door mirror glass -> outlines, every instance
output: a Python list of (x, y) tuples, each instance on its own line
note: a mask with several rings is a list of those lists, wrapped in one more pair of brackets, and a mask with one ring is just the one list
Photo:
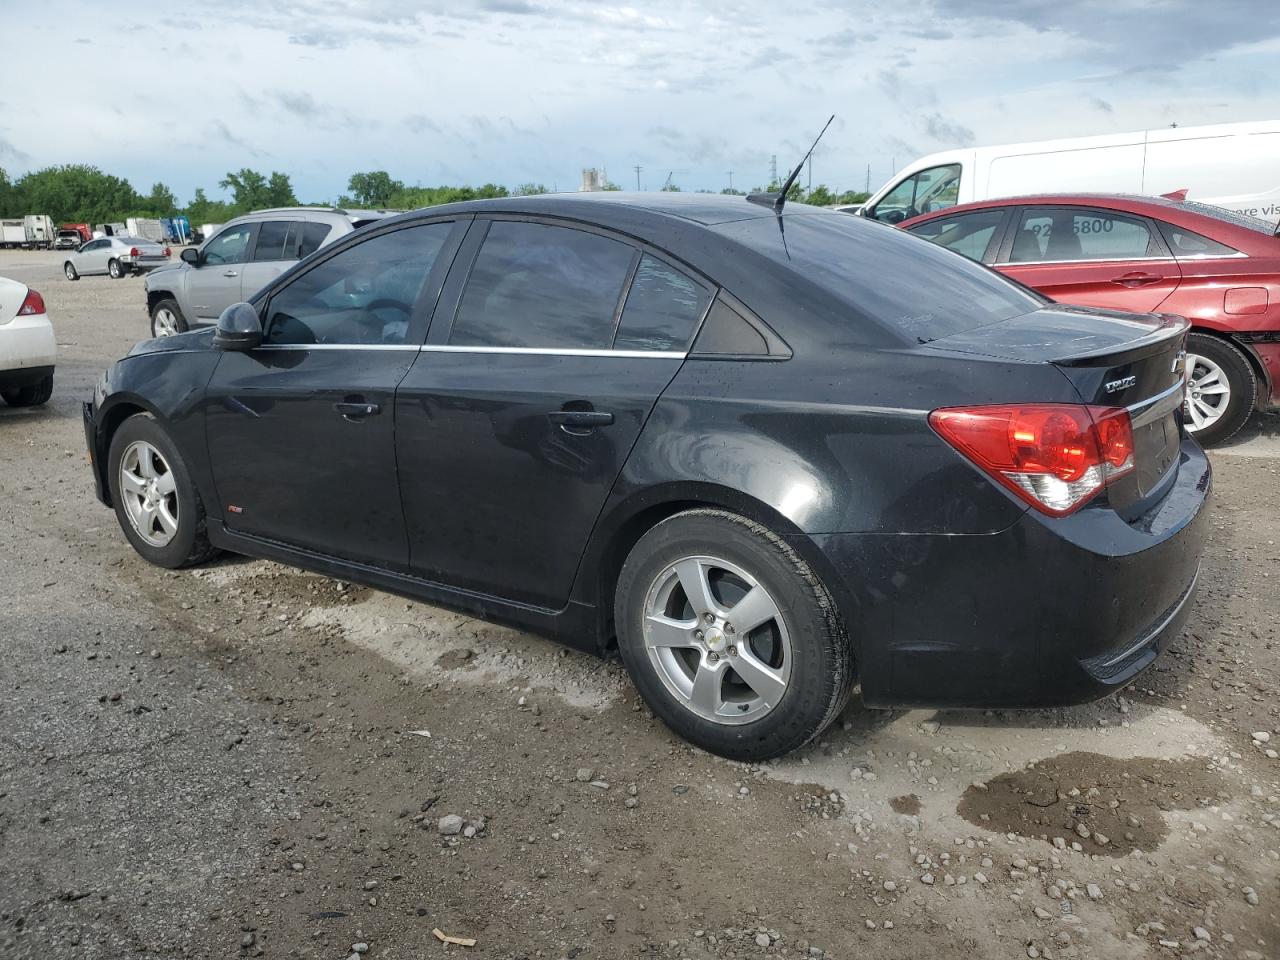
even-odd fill
[(183, 261), (193, 266), (198, 266), (200, 261), (200, 255), (198, 250), (194, 248), (186, 248), (181, 252), (180, 256)]
[(218, 319), (216, 332), (212, 342), (215, 347), (222, 350), (241, 351), (252, 349), (258, 346), (262, 340), (262, 328), (257, 310), (248, 303), (241, 302), (233, 304), (224, 310)]

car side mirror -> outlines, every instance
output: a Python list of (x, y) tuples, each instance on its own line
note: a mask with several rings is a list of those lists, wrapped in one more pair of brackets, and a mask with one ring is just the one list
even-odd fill
[(254, 348), (261, 344), (263, 337), (263, 331), (257, 310), (248, 303), (240, 302), (227, 307), (218, 318), (216, 332), (213, 338), (213, 346), (218, 349), (230, 351), (246, 351)]
[(180, 253), (181, 260), (193, 266), (199, 266), (200, 260), (200, 254), (198, 250), (194, 248), (186, 248)]

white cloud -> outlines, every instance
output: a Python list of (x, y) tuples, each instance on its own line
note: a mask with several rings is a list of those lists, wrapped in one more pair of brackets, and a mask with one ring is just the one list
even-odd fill
[[(1209, 6), (1130, 0), (954, 0), (910, 7), (814, 0), (780, 10), (759, 0), (654, 0), (643, 5), (535, 0), (227, 0), (155, 19), (121, 16), (118, 9), (88, 1), (54, 13), (40, 6), (6, 18), (7, 105), (0, 117), (0, 162), (13, 174), (51, 163), (90, 162), (130, 179), (142, 190), (163, 179), (185, 197), (244, 165), (288, 171), (305, 199), (330, 199), (343, 191), (350, 171), (384, 168), (405, 182), (539, 182), (571, 189), (584, 166), (607, 166), (616, 176), (640, 163), (655, 188), (670, 172), (683, 189), (722, 187), (731, 168), (736, 186), (764, 185), (773, 153), (781, 170), (799, 157), (830, 112), (839, 115), (814, 159), (814, 180), (845, 188), (862, 186), (870, 163), (874, 186), (921, 152), (956, 146), (1280, 115), (1280, 29), (1265, 0), (1224, 0), (1221, 24), (1209, 22)], [(78, 40), (79, 76), (48, 70), (44, 52)]]

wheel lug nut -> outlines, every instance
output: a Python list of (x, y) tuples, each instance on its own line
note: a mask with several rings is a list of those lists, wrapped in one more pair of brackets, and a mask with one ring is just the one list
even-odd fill
[(708, 655), (709, 661), (714, 663), (719, 661), (720, 657), (718, 653), (712, 652)]
[(726, 623), (724, 628), (724, 632), (728, 635), (732, 635), (735, 633), (735, 629), (731, 623)]
[(731, 645), (727, 648), (727, 652), (730, 657), (737, 657), (737, 649), (736, 645)]
[(694, 630), (694, 635), (696, 639), (701, 640), (704, 638), (704, 632), (700, 629)]
[(714, 615), (709, 612), (703, 615), (703, 618), (706, 623), (710, 624), (714, 622)]

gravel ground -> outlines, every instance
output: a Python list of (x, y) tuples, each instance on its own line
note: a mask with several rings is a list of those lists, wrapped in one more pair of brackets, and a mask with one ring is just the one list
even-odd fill
[[(1277, 668), (1280, 417), (1257, 417), (1238, 442), (1214, 455), (1218, 491), (1199, 601), (1182, 638), (1126, 695), (1074, 710), (981, 713), (865, 710), (855, 703), (816, 745), (776, 763), (744, 766), (710, 757), (675, 739), (642, 708), (621, 669), (512, 630), (269, 563), (226, 558), (200, 569), (169, 573), (141, 563), (91, 492), (78, 408), (103, 368), (147, 331), (140, 279), (65, 281), (56, 254), (0, 252), (0, 271), (43, 292), (61, 347), (53, 401), (40, 411), (0, 410), (0, 536), (7, 562), (0, 577), (0, 863), (0, 957), (416, 957), (448, 952), (491, 958), (928, 957), (1280, 957), (1280, 672)], [(477, 940), (473, 948), (442, 944), (432, 932)]]

